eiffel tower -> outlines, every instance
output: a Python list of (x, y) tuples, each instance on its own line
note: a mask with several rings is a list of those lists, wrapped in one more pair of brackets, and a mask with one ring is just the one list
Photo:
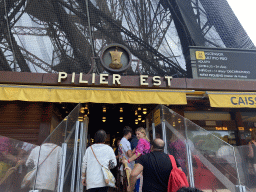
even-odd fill
[(244, 30), (228, 4), (226, 0), (108, 0), (0, 0), (0, 70), (7, 71), (49, 73), (57, 73), (61, 71), (69, 73), (75, 72), (92, 73), (107, 73), (101, 65), (99, 57), (102, 49), (111, 43), (118, 43), (127, 47), (132, 52), (132, 61), (131, 68), (124, 74), (129, 75), (137, 75), (141, 74), (180, 77), (191, 77), (189, 57), (189, 46), (250, 49), (256, 48)]

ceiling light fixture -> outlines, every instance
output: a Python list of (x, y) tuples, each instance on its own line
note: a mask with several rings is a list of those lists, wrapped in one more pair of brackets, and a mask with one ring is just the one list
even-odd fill
[(123, 108), (121, 106), (120, 108), (120, 112), (122, 113), (123, 112)]

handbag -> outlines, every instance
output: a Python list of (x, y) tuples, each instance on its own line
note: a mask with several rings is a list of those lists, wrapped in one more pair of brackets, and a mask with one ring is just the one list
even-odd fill
[(108, 185), (106, 186), (113, 187), (115, 188), (116, 187), (115, 184), (116, 181), (115, 178), (109, 169), (100, 164), (100, 163), (97, 158), (91, 146), (90, 147), (97, 161), (100, 165), (102, 170), (104, 179), (106, 184)]
[[(28, 187), (34, 182), (36, 175), (37, 171), (37, 167), (35, 166), (34, 168), (25, 175), (21, 183), (21, 188), (23, 189)], [(52, 150), (47, 156), (44, 160), (38, 167), (38, 169), (40, 165), (41, 166), (50, 155), (58, 146), (56, 146), (56, 147), (52, 149)]]

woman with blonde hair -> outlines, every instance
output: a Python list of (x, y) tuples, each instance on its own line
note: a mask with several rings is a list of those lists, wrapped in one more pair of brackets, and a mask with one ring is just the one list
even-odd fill
[[(138, 139), (139, 140), (137, 145), (135, 149), (133, 151), (133, 156), (128, 159), (128, 163), (137, 159), (142, 155), (149, 153), (150, 153), (150, 143), (148, 137), (147, 137), (145, 129), (142, 127), (140, 127), (135, 130), (136, 136)], [(143, 183), (142, 184), (143, 177), (141, 173), (137, 178), (137, 181), (135, 187), (135, 192), (140, 192), (142, 191), (142, 187)]]
[(140, 156), (150, 152), (150, 143), (148, 137), (147, 137), (145, 129), (142, 127), (140, 127), (136, 129), (135, 134), (136, 132), (136, 137), (139, 139), (137, 147), (133, 150), (133, 156), (128, 159), (129, 164), (130, 162), (135, 160), (140, 157)]

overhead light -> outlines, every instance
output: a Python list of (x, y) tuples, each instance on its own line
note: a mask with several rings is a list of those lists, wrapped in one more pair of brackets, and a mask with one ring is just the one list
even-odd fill
[(120, 108), (120, 112), (123, 112), (123, 108), (121, 106)]
[(102, 117), (102, 122), (106, 122), (106, 117)]
[(135, 119), (135, 122), (138, 122), (138, 119)]
[(83, 121), (84, 117), (83, 119), (83, 116), (79, 116), (78, 119), (78, 121)]
[(123, 122), (123, 117), (121, 117), (119, 118), (120, 122)]
[(80, 112), (81, 113), (85, 113), (85, 111), (83, 107), (81, 107)]
[(103, 106), (103, 112), (106, 112), (106, 108), (107, 107)]
[(141, 107), (138, 107), (138, 110), (141, 110)]
[(139, 118), (141, 118), (141, 115), (138, 115)]
[(178, 122), (179, 123), (181, 123), (181, 119), (179, 117)]
[(68, 111), (65, 112), (68, 113)]
[(135, 112), (135, 115), (138, 115), (137, 109)]
[(138, 117), (138, 119), (140, 122), (142, 118)]
[(62, 105), (62, 109), (65, 109), (67, 107), (63, 106)]
[(142, 120), (143, 124), (145, 121), (146, 120)]
[(138, 124), (138, 122), (135, 122), (135, 124)]
[(88, 104), (86, 104), (84, 108), (84, 109), (88, 109)]
[(119, 132), (116, 133), (119, 134)]

